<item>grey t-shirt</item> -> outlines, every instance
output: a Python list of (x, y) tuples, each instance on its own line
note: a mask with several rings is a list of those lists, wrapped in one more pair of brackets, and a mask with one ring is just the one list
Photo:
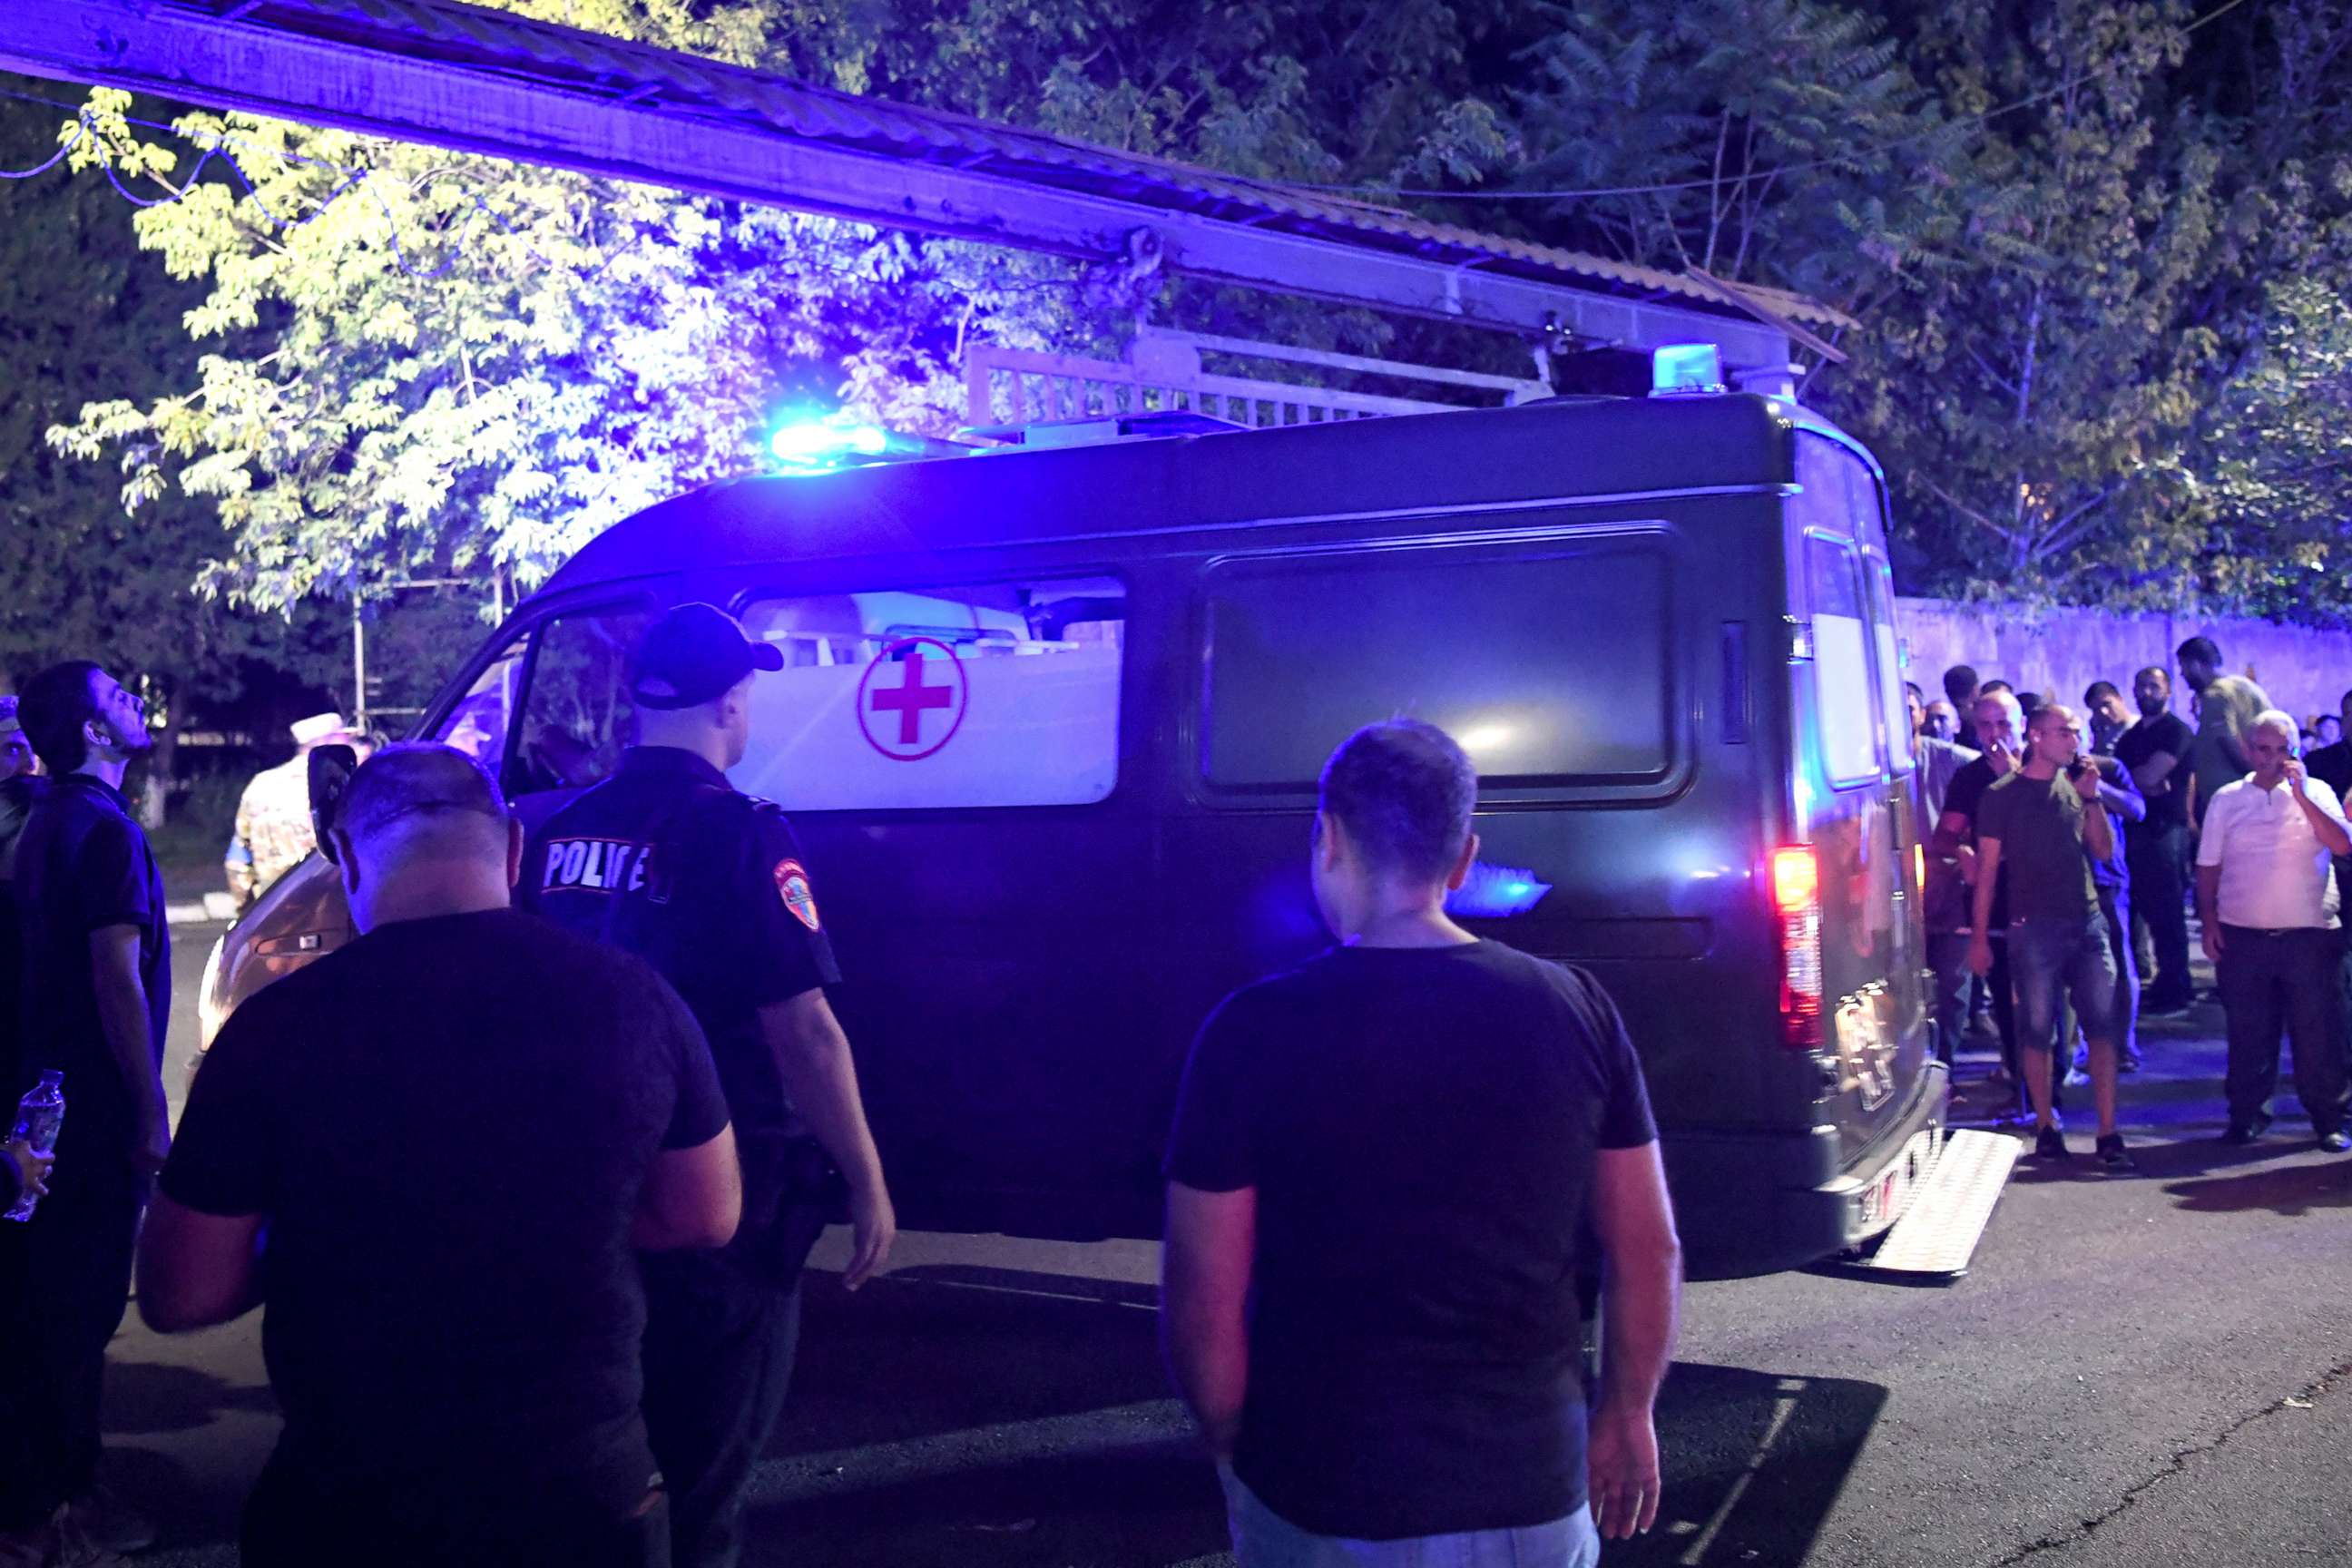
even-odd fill
[(2097, 909), (2088, 855), (2083, 841), (2084, 801), (2063, 772), (2048, 781), (2037, 781), (2020, 770), (1987, 788), (1976, 812), (1979, 840), (1994, 839), (2001, 844), (2001, 867), (2007, 870), (2010, 921), (2077, 921), (2088, 919)]

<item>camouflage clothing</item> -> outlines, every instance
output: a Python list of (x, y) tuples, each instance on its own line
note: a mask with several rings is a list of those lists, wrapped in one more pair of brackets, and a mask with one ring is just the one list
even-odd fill
[(243, 908), (312, 852), (315, 843), (310, 809), (307, 754), (299, 753), (289, 762), (256, 774), (244, 792), (236, 813), (235, 835), (226, 864), (229, 889)]

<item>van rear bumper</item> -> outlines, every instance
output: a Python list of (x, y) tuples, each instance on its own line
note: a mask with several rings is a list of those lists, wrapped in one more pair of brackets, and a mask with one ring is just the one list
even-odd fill
[(1805, 1266), (1864, 1242), (1895, 1223), (1916, 1186), (1914, 1163), (1940, 1139), (1948, 1117), (1948, 1071), (1941, 1063), (1927, 1062), (1906, 1105), (1859, 1153), (1848, 1152), (1836, 1129), (1822, 1126), (1802, 1133), (1737, 1133), (1665, 1129), (1660, 1142), (1690, 1279), (1738, 1279)]

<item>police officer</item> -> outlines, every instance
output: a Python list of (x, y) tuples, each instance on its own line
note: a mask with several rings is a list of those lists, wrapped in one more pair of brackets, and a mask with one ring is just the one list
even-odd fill
[(653, 1449), (670, 1490), (676, 1568), (729, 1568), (739, 1560), (743, 1492), (781, 1409), (798, 1339), (800, 1268), (824, 1220), (831, 1165), (846, 1184), (856, 1251), (844, 1282), (855, 1290), (885, 1261), (896, 1219), (861, 1101), (849, 1047), (822, 988), (839, 980), (811, 874), (779, 809), (733, 790), (723, 773), (747, 752), (755, 672), (782, 668), (780, 650), (748, 639), (732, 617), (707, 604), (673, 607), (646, 629), (629, 672), (639, 742), (626, 750), (614, 774), (553, 815), (533, 838), (521, 883), (525, 903), (573, 930), (620, 944), (647, 960), (682, 994), (709, 1038), (733, 1120), (744, 1177), (743, 1219), (735, 1240), (718, 1251), (641, 1254), (649, 1313), (645, 1345), (645, 1409)]

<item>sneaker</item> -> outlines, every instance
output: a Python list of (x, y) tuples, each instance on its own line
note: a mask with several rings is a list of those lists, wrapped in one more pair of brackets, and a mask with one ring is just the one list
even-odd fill
[(2037, 1131), (2034, 1158), (2063, 1163), (2073, 1157), (2065, 1143), (2063, 1131), (2055, 1126), (2043, 1126)]
[(2087, 1072), (2078, 1066), (2069, 1069), (2063, 1081), (2064, 1087), (2079, 1088), (2088, 1086), (2091, 1080)]
[(2119, 1133), (2111, 1133), (2097, 1137), (2095, 1143), (2096, 1159), (2103, 1170), (2109, 1174), (2135, 1174), (2138, 1168), (2126, 1149)]
[(2140, 1008), (2141, 1016), (2173, 1017), (2189, 1013), (2194, 1005), (2188, 997), (2166, 997), (2151, 1000), (2144, 997)]
[(2234, 1145), (2250, 1145), (2260, 1140), (2272, 1125), (2272, 1117), (2266, 1113), (2258, 1113), (2252, 1120), (2243, 1121), (2232, 1121), (2222, 1136), (2222, 1142)]
[(101, 1480), (67, 1505), (66, 1523), (93, 1545), (119, 1553), (134, 1553), (153, 1546), (158, 1537), (157, 1526)]
[(47, 1561), (48, 1568), (128, 1568), (128, 1559), (91, 1537), (69, 1507), (59, 1508), (53, 1523), (55, 1549)]
[(2118, 1061), (2118, 1071), (2122, 1073), (2136, 1073), (2142, 1069), (2144, 1063), (2143, 1054), (2137, 1049), (2123, 1055)]
[(2325, 1152), (2331, 1153), (2343, 1153), (2352, 1149), (2352, 1136), (2340, 1128), (2319, 1134), (2317, 1141), (2318, 1147)]

